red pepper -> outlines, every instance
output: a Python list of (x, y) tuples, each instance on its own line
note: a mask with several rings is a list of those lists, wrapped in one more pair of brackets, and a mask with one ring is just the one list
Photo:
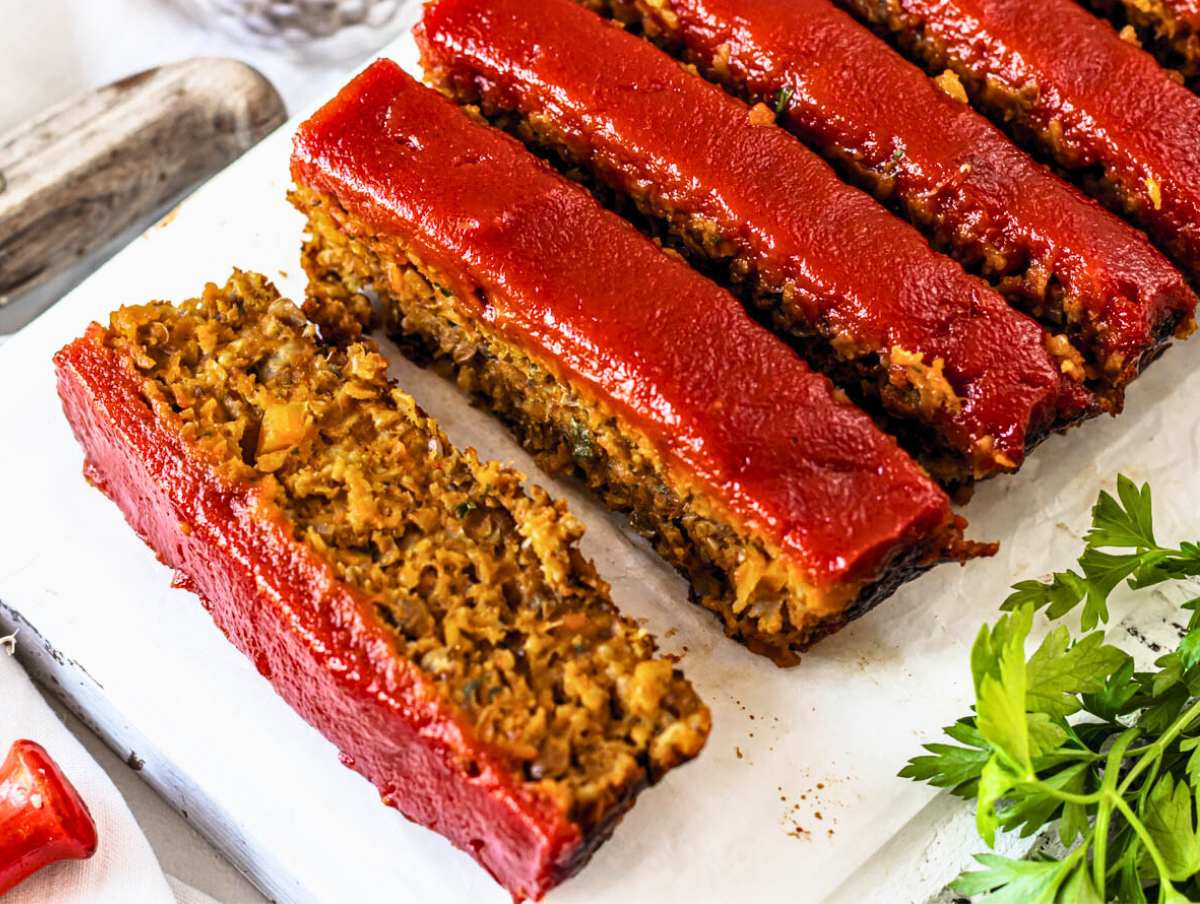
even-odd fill
[(95, 824), (83, 800), (45, 749), (33, 741), (19, 740), (13, 744), (0, 768), (0, 896), (42, 868), (63, 859), (87, 859), (93, 855), (98, 844)]

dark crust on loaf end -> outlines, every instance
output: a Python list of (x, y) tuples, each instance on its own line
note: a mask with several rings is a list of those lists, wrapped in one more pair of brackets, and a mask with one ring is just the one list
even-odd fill
[(310, 234), (303, 254), (313, 302), (305, 308), (310, 317), (330, 318), (337, 329), (343, 329), (346, 317), (340, 304), (371, 288), (383, 302), (384, 326), (410, 358), (437, 368), (496, 414), (549, 473), (569, 473), (588, 485), (609, 507), (628, 514), (633, 527), (690, 581), (692, 599), (721, 618), (726, 633), (781, 665), (795, 665), (802, 650), (877, 605), (900, 585), (940, 561), (990, 553), (993, 548), (962, 541), (960, 519), (953, 519), (933, 535), (915, 539), (881, 566), (873, 580), (857, 584), (843, 605), (796, 623), (790, 614), (786, 581), (780, 587), (758, 577), (747, 593), (748, 606), (738, 608), (738, 565), (748, 554), (771, 560), (771, 551), (763, 541), (739, 532), (700, 492), (671, 479), (655, 455), (635, 440), (636, 432), (594, 401), (580, 396), (523, 353), (487, 333), (478, 319), (461, 316), (450, 293), (392, 237), (377, 235), (328, 196), (302, 188), (292, 193), (292, 202), (309, 217)]

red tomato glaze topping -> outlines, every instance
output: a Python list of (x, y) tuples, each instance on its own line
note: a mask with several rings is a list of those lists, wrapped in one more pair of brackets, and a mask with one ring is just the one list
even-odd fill
[(922, 31), (943, 45), (948, 55), (968, 71), (1018, 96), (1015, 106), (1031, 128), (1045, 136), (1059, 160), (1073, 168), (1087, 170), (1098, 166), (1135, 208), (1135, 214), (1195, 277), (1200, 276), (1200, 98), (1178, 83), (1148, 53), (1121, 39), (1112, 26), (1070, 0), (902, 0), (900, 6), (909, 30)]

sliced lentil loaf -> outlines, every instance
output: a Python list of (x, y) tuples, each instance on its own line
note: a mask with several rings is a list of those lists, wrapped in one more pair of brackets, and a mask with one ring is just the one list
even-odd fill
[(725, 267), (772, 324), (857, 397), (877, 402), (916, 438), (908, 446), (945, 483), (960, 483), (1016, 469), (1040, 438), (1097, 411), (1080, 355), (1065, 336), (1052, 337), (957, 263), (931, 249), (924, 237), (860, 190), (842, 182), (827, 163), (775, 125), (772, 110), (750, 107), (684, 69), (657, 49), (568, 0), (441, 0), (428, 6), (416, 33), (428, 79), (459, 103), (478, 104), (484, 115), (584, 171), (675, 235), (694, 260)]
[(1200, 100), (1142, 49), (1121, 38), (1111, 26), (1071, 0), (839, 0), (843, 5), (895, 37), (900, 46), (934, 72), (953, 69), (971, 99), (1020, 140), (1044, 153), (1101, 199), (1139, 224), (1196, 284), (1200, 279)]
[(564, 507), (510, 469), (454, 449), (435, 423), (386, 378), (386, 362), (368, 342), (332, 348), (319, 344), (315, 328), (260, 275), (236, 272), (227, 284), (177, 306), (161, 302), (121, 309), (57, 355), (59, 386), (68, 418), (85, 450), (91, 479), (112, 497), (141, 537), (202, 596), (218, 625), (292, 706), (342, 750), (344, 760), (377, 785), (385, 801), (468, 851), (515, 895), (537, 897), (585, 863), (644, 787), (699, 752), (709, 731), (710, 713), (670, 660), (656, 657), (653, 638), (612, 606), (607, 586), (577, 549), (583, 527)]

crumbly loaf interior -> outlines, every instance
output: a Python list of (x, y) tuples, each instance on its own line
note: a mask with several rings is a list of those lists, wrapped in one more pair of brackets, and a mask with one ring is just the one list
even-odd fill
[(295, 533), (370, 604), (401, 656), (420, 666), (481, 738), (506, 755), (520, 775), (586, 827), (595, 824), (645, 782), (700, 752), (709, 728), (709, 713), (671, 661), (655, 657), (652, 637), (611, 605), (607, 586), (576, 548), (583, 528), (564, 506), (535, 486), (523, 491), (521, 474), (492, 462), (480, 463), (472, 451), (459, 453), (409, 396), (387, 383), (385, 361), (369, 342), (334, 350), (318, 343), (315, 328), (260, 275), (236, 272), (224, 288), (209, 283), (202, 296), (176, 307), (164, 302), (123, 308), (112, 316), (107, 342), (128, 354), (152, 406), (215, 463), (225, 479), (259, 484)]

